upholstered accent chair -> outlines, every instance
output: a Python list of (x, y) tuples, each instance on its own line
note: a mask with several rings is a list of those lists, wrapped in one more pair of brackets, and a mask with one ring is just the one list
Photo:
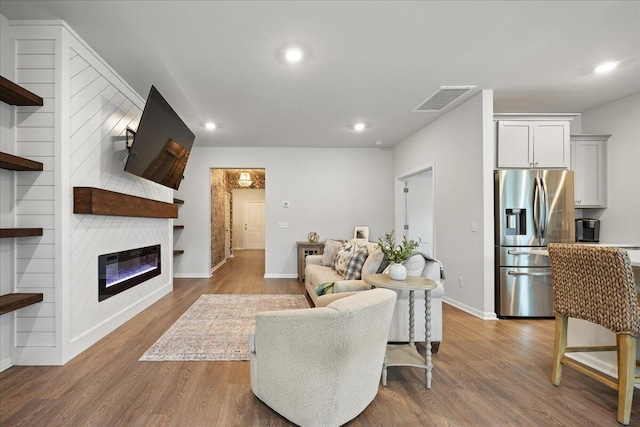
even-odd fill
[[(563, 364), (569, 366), (617, 390), (618, 398), (617, 421), (625, 425), (629, 424), (632, 404), (634, 384), (639, 379), (635, 377), (636, 355), (636, 340), (640, 333), (640, 308), (631, 265), (628, 253), (622, 249), (574, 244), (550, 243), (548, 247), (553, 282), (554, 310), (556, 317), (555, 339), (552, 374), (552, 383), (559, 387)], [(616, 344), (608, 346), (567, 347), (567, 336), (568, 318), (578, 318), (603, 326), (616, 334)], [(617, 381), (565, 356), (569, 352), (592, 352), (595, 351), (617, 351), (618, 375)]]
[(251, 352), (250, 367), (252, 392), (268, 406), (292, 422), (301, 426), (339, 426), (358, 416), (373, 400), (377, 394), (385, 353), (390, 324), (397, 296), (395, 292), (385, 289), (375, 289), (369, 292), (347, 293), (342, 297), (331, 302), (325, 307), (257, 313), (254, 333), (249, 337)]

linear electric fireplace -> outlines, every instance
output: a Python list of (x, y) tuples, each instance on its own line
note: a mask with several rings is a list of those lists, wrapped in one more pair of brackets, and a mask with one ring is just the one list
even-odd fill
[(161, 274), (161, 256), (160, 245), (146, 247), (123, 251), (115, 253), (100, 255), (98, 259), (99, 276), (98, 287), (98, 300), (102, 301), (108, 298), (133, 287), (141, 283)]

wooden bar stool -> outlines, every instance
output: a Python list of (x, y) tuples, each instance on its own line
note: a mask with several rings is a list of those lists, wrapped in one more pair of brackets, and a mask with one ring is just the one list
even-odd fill
[[(635, 381), (640, 383), (640, 378), (635, 377), (636, 355), (636, 339), (640, 334), (640, 314), (639, 303), (631, 265), (627, 252), (622, 249), (571, 244), (548, 244), (548, 249), (552, 274), (554, 299), (554, 310), (556, 318), (552, 381), (554, 385), (559, 386), (563, 364), (571, 367), (619, 391), (617, 421), (625, 425), (629, 425)], [(616, 334), (616, 345), (604, 346), (567, 347), (567, 326), (569, 317), (581, 319), (604, 326)], [(617, 381), (565, 356), (569, 352), (592, 352), (595, 351), (617, 351), (618, 377)]]

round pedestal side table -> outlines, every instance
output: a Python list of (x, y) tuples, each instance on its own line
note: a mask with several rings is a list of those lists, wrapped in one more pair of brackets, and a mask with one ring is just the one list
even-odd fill
[[(409, 276), (404, 280), (392, 280), (388, 274), (372, 274), (363, 276), (364, 282), (374, 287), (385, 288), (395, 290), (409, 290), (409, 343), (397, 345), (388, 344), (386, 351), (382, 374), (382, 384), (386, 387), (387, 377), (387, 368), (395, 366), (408, 366), (426, 369), (426, 385), (427, 389), (431, 389), (432, 369), (431, 318), (431, 290), (436, 288), (437, 284), (432, 280), (421, 277), (413, 276)], [(424, 358), (420, 355), (416, 348), (414, 340), (414, 291), (425, 291), (425, 305), (426, 357)]]

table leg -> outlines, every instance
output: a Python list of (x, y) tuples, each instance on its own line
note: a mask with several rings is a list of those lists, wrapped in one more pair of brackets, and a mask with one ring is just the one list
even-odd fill
[(432, 356), (431, 333), (431, 290), (425, 290), (425, 312), (426, 346), (426, 383), (427, 389), (431, 389), (432, 369)]
[(410, 289), (409, 294), (409, 346), (411, 347), (415, 347), (414, 336), (414, 291)]
[(387, 372), (386, 355), (385, 358), (385, 362), (383, 363), (382, 378), (382, 385), (385, 386), (387, 385)]

